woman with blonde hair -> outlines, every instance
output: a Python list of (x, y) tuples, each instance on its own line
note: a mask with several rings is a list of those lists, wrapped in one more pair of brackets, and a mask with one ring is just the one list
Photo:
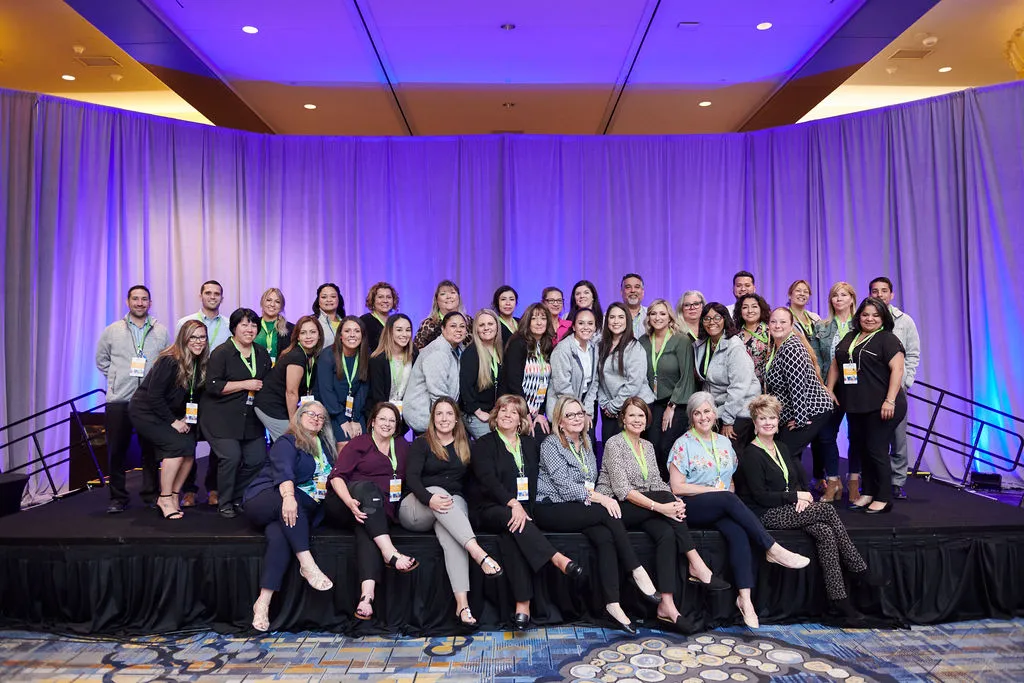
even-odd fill
[(294, 326), (287, 322), (283, 314), (285, 306), (285, 299), (281, 289), (272, 287), (264, 291), (260, 300), (261, 313), (260, 330), (255, 339), (254, 343), (262, 345), (269, 353), (273, 365), (279, 356), (290, 343)]
[(463, 352), (460, 362), (460, 384), (459, 403), (464, 414), (463, 419), (470, 436), (477, 439), (491, 430), (487, 423), (490, 411), (498, 397), (503, 367), (503, 353), (500, 332), (500, 321), (497, 313), (490, 309), (480, 309), (475, 318), (472, 334), (473, 343)]
[[(432, 301), (432, 307), (430, 315), (421, 322), (414, 339), (414, 346), (417, 351), (421, 350), (441, 335), (443, 321), (448, 314), (454, 312), (461, 312), (466, 319), (467, 330), (472, 331), (472, 318), (465, 314), (459, 287), (453, 281), (445, 279), (438, 283)], [(463, 349), (471, 343), (471, 334), (468, 334), (462, 343)]]
[(399, 522), (408, 530), (422, 532), (434, 530), (443, 551), (446, 569), (456, 602), (456, 616), (464, 627), (473, 627), (477, 623), (467, 602), (470, 588), (468, 555), (480, 567), (485, 577), (492, 578), (502, 575), (503, 569), (480, 547), (468, 518), (468, 510), (463, 491), (471, 456), (469, 441), (455, 401), (449, 397), (440, 397), (432, 406), (429, 426), (425, 434), (414, 441), (408, 455), (406, 467), (406, 487), (408, 491), (399, 508)]

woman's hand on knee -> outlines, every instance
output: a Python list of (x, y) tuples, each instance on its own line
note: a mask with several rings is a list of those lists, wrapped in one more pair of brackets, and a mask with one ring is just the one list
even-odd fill
[(430, 510), (440, 513), (447, 513), (451, 508), (453, 504), (451, 496), (446, 494), (438, 494), (436, 493), (431, 496), (429, 503)]

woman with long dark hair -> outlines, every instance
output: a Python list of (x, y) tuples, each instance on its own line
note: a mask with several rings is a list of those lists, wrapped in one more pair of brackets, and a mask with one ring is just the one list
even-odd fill
[(656, 397), (647, 382), (647, 358), (642, 346), (633, 334), (633, 322), (626, 305), (620, 302), (613, 302), (605, 314), (598, 359), (598, 401), (604, 418), (602, 422), (602, 441), (606, 442), (621, 430), (619, 414), (627, 398), (638, 397), (646, 403), (652, 403)]
[(467, 334), (467, 320), (465, 315), (458, 311), (451, 311), (444, 316), (440, 336), (423, 348), (414, 364), (405, 397), (403, 413), (406, 421), (417, 435), (425, 433), (428, 427), (430, 411), (435, 401), (444, 396), (458, 398), (460, 391), (460, 368), (459, 351)]
[(317, 365), (317, 398), (326, 406), (332, 422), (332, 427), (340, 450), (344, 444), (365, 431), (366, 400), (368, 396), (368, 374), (369, 356), (362, 323), (357, 316), (345, 316), (333, 344), (321, 352)]
[(342, 319), (346, 316), (344, 300), (337, 285), (331, 282), (320, 284), (317, 290), (317, 295), (312, 306), (313, 314), (321, 325), (324, 337), (323, 348), (331, 347)]
[(739, 297), (734, 308), (735, 312), (734, 323), (747, 351), (754, 363), (755, 373), (763, 387), (764, 381), (764, 371), (770, 352), (771, 340), (768, 328), (768, 322), (771, 312), (771, 308), (765, 299), (756, 293), (750, 293)]
[(498, 314), (501, 334), (501, 346), (503, 350), (518, 327), (519, 320), (513, 316), (518, 302), (518, 292), (509, 285), (503, 285), (496, 290), (492, 299), (492, 309)]
[(596, 287), (590, 280), (580, 280), (573, 287), (571, 291), (570, 304), (570, 308), (567, 317), (570, 320), (574, 318), (577, 311), (581, 309), (590, 309), (594, 315), (597, 329), (601, 329), (603, 322), (603, 312)]
[(527, 307), (521, 320), (517, 331), (510, 340), (505, 350), (505, 383), (500, 393), (523, 397), (527, 405), (531, 426), (530, 433), (540, 439), (550, 431), (545, 411), (547, 393), (550, 388), (551, 367), (550, 362), (556, 333), (553, 316), (542, 303), (534, 303)]
[(300, 402), (308, 402), (314, 399), (316, 372), (316, 360), (322, 349), (323, 330), (315, 317), (308, 315), (300, 318), (294, 327), (291, 341), (283, 350), (277, 362), (267, 376), (262, 390), (256, 394), (255, 411), (267, 430), (273, 443), (280, 438), (288, 428)]

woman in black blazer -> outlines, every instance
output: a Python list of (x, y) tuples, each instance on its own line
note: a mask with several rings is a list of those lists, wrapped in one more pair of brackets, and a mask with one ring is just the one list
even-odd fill
[(369, 351), (373, 353), (377, 350), (380, 339), (389, 317), (398, 308), (399, 300), (398, 293), (391, 284), (381, 281), (371, 286), (366, 297), (365, 304), (369, 312), (360, 316), (366, 333)]
[[(369, 395), (366, 408), (371, 412), (378, 403), (390, 403), (396, 406), (401, 413), (406, 389), (410, 377), (415, 356), (412, 340), (412, 321), (406, 314), (396, 313), (388, 317), (377, 346), (372, 351), (369, 362)], [(401, 421), (395, 434), (402, 436), (408, 431), (405, 422)]]
[(517, 630), (526, 630), (530, 620), (530, 602), (532, 598), (532, 575), (551, 562), (568, 577), (578, 580), (583, 574), (582, 566), (555, 549), (531, 519), (539, 468), (538, 442), (529, 436), (530, 420), (525, 401), (519, 396), (505, 395), (498, 399), (490, 415), (490, 423), (493, 431), (477, 440), (473, 447), (471, 460), (473, 476), (469, 493), (471, 519), (474, 528), (497, 534), (502, 556), (502, 564), (508, 576), (516, 606), (512, 624)]
[(290, 344), (294, 328), (293, 324), (287, 322), (283, 315), (285, 301), (282, 291), (275, 287), (271, 287), (262, 294), (260, 301), (262, 315), (259, 322), (260, 328), (254, 342), (264, 347), (270, 356), (272, 365), (276, 363), (277, 359)]
[(503, 373), (503, 356), (500, 338), (498, 314), (489, 309), (481, 309), (474, 318), (473, 341), (465, 350), (460, 360), (460, 387), (459, 402), (466, 428), (471, 437), (478, 438), (490, 432), (489, 415), (499, 395), (500, 379)]

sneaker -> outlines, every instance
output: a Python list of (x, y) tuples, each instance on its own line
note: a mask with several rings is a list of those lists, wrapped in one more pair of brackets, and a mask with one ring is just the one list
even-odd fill
[(107, 514), (116, 514), (125, 512), (127, 507), (127, 503), (123, 501), (117, 500), (112, 500), (109, 504), (106, 510)]
[(892, 496), (894, 499), (903, 500), (907, 499), (907, 495), (903, 486), (896, 485), (892, 485)]

